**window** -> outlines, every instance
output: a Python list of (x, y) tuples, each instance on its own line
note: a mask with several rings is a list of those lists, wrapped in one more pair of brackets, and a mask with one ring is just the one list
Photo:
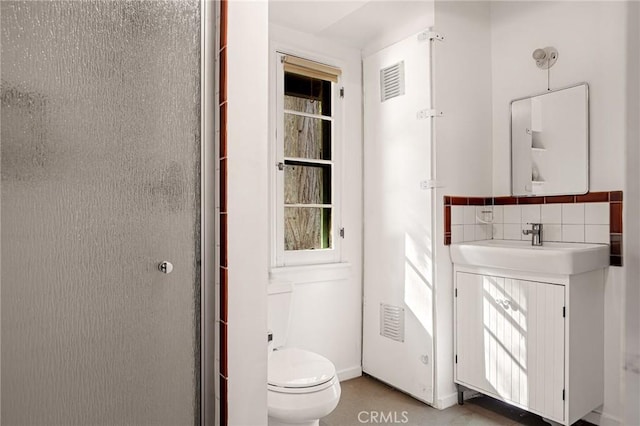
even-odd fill
[(337, 234), (339, 220), (336, 163), (336, 140), (337, 130), (336, 97), (337, 83), (340, 71), (335, 68), (287, 55), (280, 55), (276, 89), (276, 155), (277, 159), (276, 196), (276, 222), (277, 257), (276, 261), (278, 265), (330, 262), (339, 261)]

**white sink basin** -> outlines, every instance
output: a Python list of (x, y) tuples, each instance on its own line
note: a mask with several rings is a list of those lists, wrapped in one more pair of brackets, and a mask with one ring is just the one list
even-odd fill
[(544, 242), (542, 246), (532, 246), (529, 240), (486, 240), (480, 241), (451, 244), (450, 250), (453, 263), (458, 264), (499, 268), (522, 271), (569, 275), (577, 274), (607, 267), (609, 263), (609, 245), (603, 244)]

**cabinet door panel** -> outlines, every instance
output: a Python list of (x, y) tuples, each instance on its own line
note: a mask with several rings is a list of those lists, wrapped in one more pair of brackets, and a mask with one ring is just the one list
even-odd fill
[(527, 335), (529, 355), (528, 364), (528, 375), (530, 398), (528, 405), (531, 409), (541, 413), (552, 419), (564, 420), (564, 403), (562, 396), (564, 385), (565, 326), (562, 312), (564, 304), (564, 287), (559, 285), (543, 284), (525, 281), (520, 281), (521, 287), (525, 290), (527, 303)]
[[(491, 354), (495, 349), (485, 332), (485, 321), (491, 322), (490, 312), (484, 309), (485, 296), (483, 286), (483, 276), (464, 273), (457, 273), (456, 322), (456, 379), (464, 383), (475, 386), (495, 395), (496, 391), (491, 384), (495, 381), (496, 368), (490, 362)], [(496, 280), (504, 280), (500, 278)]]
[(564, 286), (464, 273), (457, 273), (456, 324), (456, 379), (505, 400), (541, 413), (550, 418), (562, 420), (564, 408), (562, 393), (564, 386), (564, 320), (561, 315), (564, 302)]

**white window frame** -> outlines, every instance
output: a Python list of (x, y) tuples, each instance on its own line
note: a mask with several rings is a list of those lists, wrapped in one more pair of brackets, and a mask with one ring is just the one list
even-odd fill
[(332, 248), (316, 250), (300, 250), (294, 251), (284, 250), (284, 172), (279, 170), (278, 164), (285, 162), (284, 151), (284, 135), (281, 130), (284, 122), (284, 110), (283, 106), (284, 92), (284, 69), (282, 59), (289, 54), (320, 63), (329, 64), (329, 61), (319, 59), (309, 55), (297, 53), (285, 53), (281, 50), (275, 50), (273, 56), (272, 98), (271, 102), (272, 114), (272, 166), (270, 195), (272, 202), (272, 265), (276, 267), (336, 263), (341, 261), (341, 254), (342, 238), (340, 234), (342, 227), (342, 213), (341, 209), (342, 187), (342, 150), (343, 117), (342, 100), (340, 92), (342, 76), (338, 76), (338, 83), (332, 83), (332, 156), (331, 160), (332, 168), (332, 229)]

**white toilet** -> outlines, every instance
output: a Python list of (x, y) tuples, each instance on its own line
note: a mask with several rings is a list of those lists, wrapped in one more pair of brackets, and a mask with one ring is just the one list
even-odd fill
[(318, 426), (320, 418), (330, 414), (338, 404), (341, 393), (341, 388), (333, 363), (324, 357), (313, 352), (297, 348), (284, 346), (290, 322), (291, 304), (293, 285), (289, 283), (270, 283), (269, 288), (269, 327), (273, 334), (273, 341), (269, 342), (268, 353), (268, 426), (296, 425), (305, 426)]

